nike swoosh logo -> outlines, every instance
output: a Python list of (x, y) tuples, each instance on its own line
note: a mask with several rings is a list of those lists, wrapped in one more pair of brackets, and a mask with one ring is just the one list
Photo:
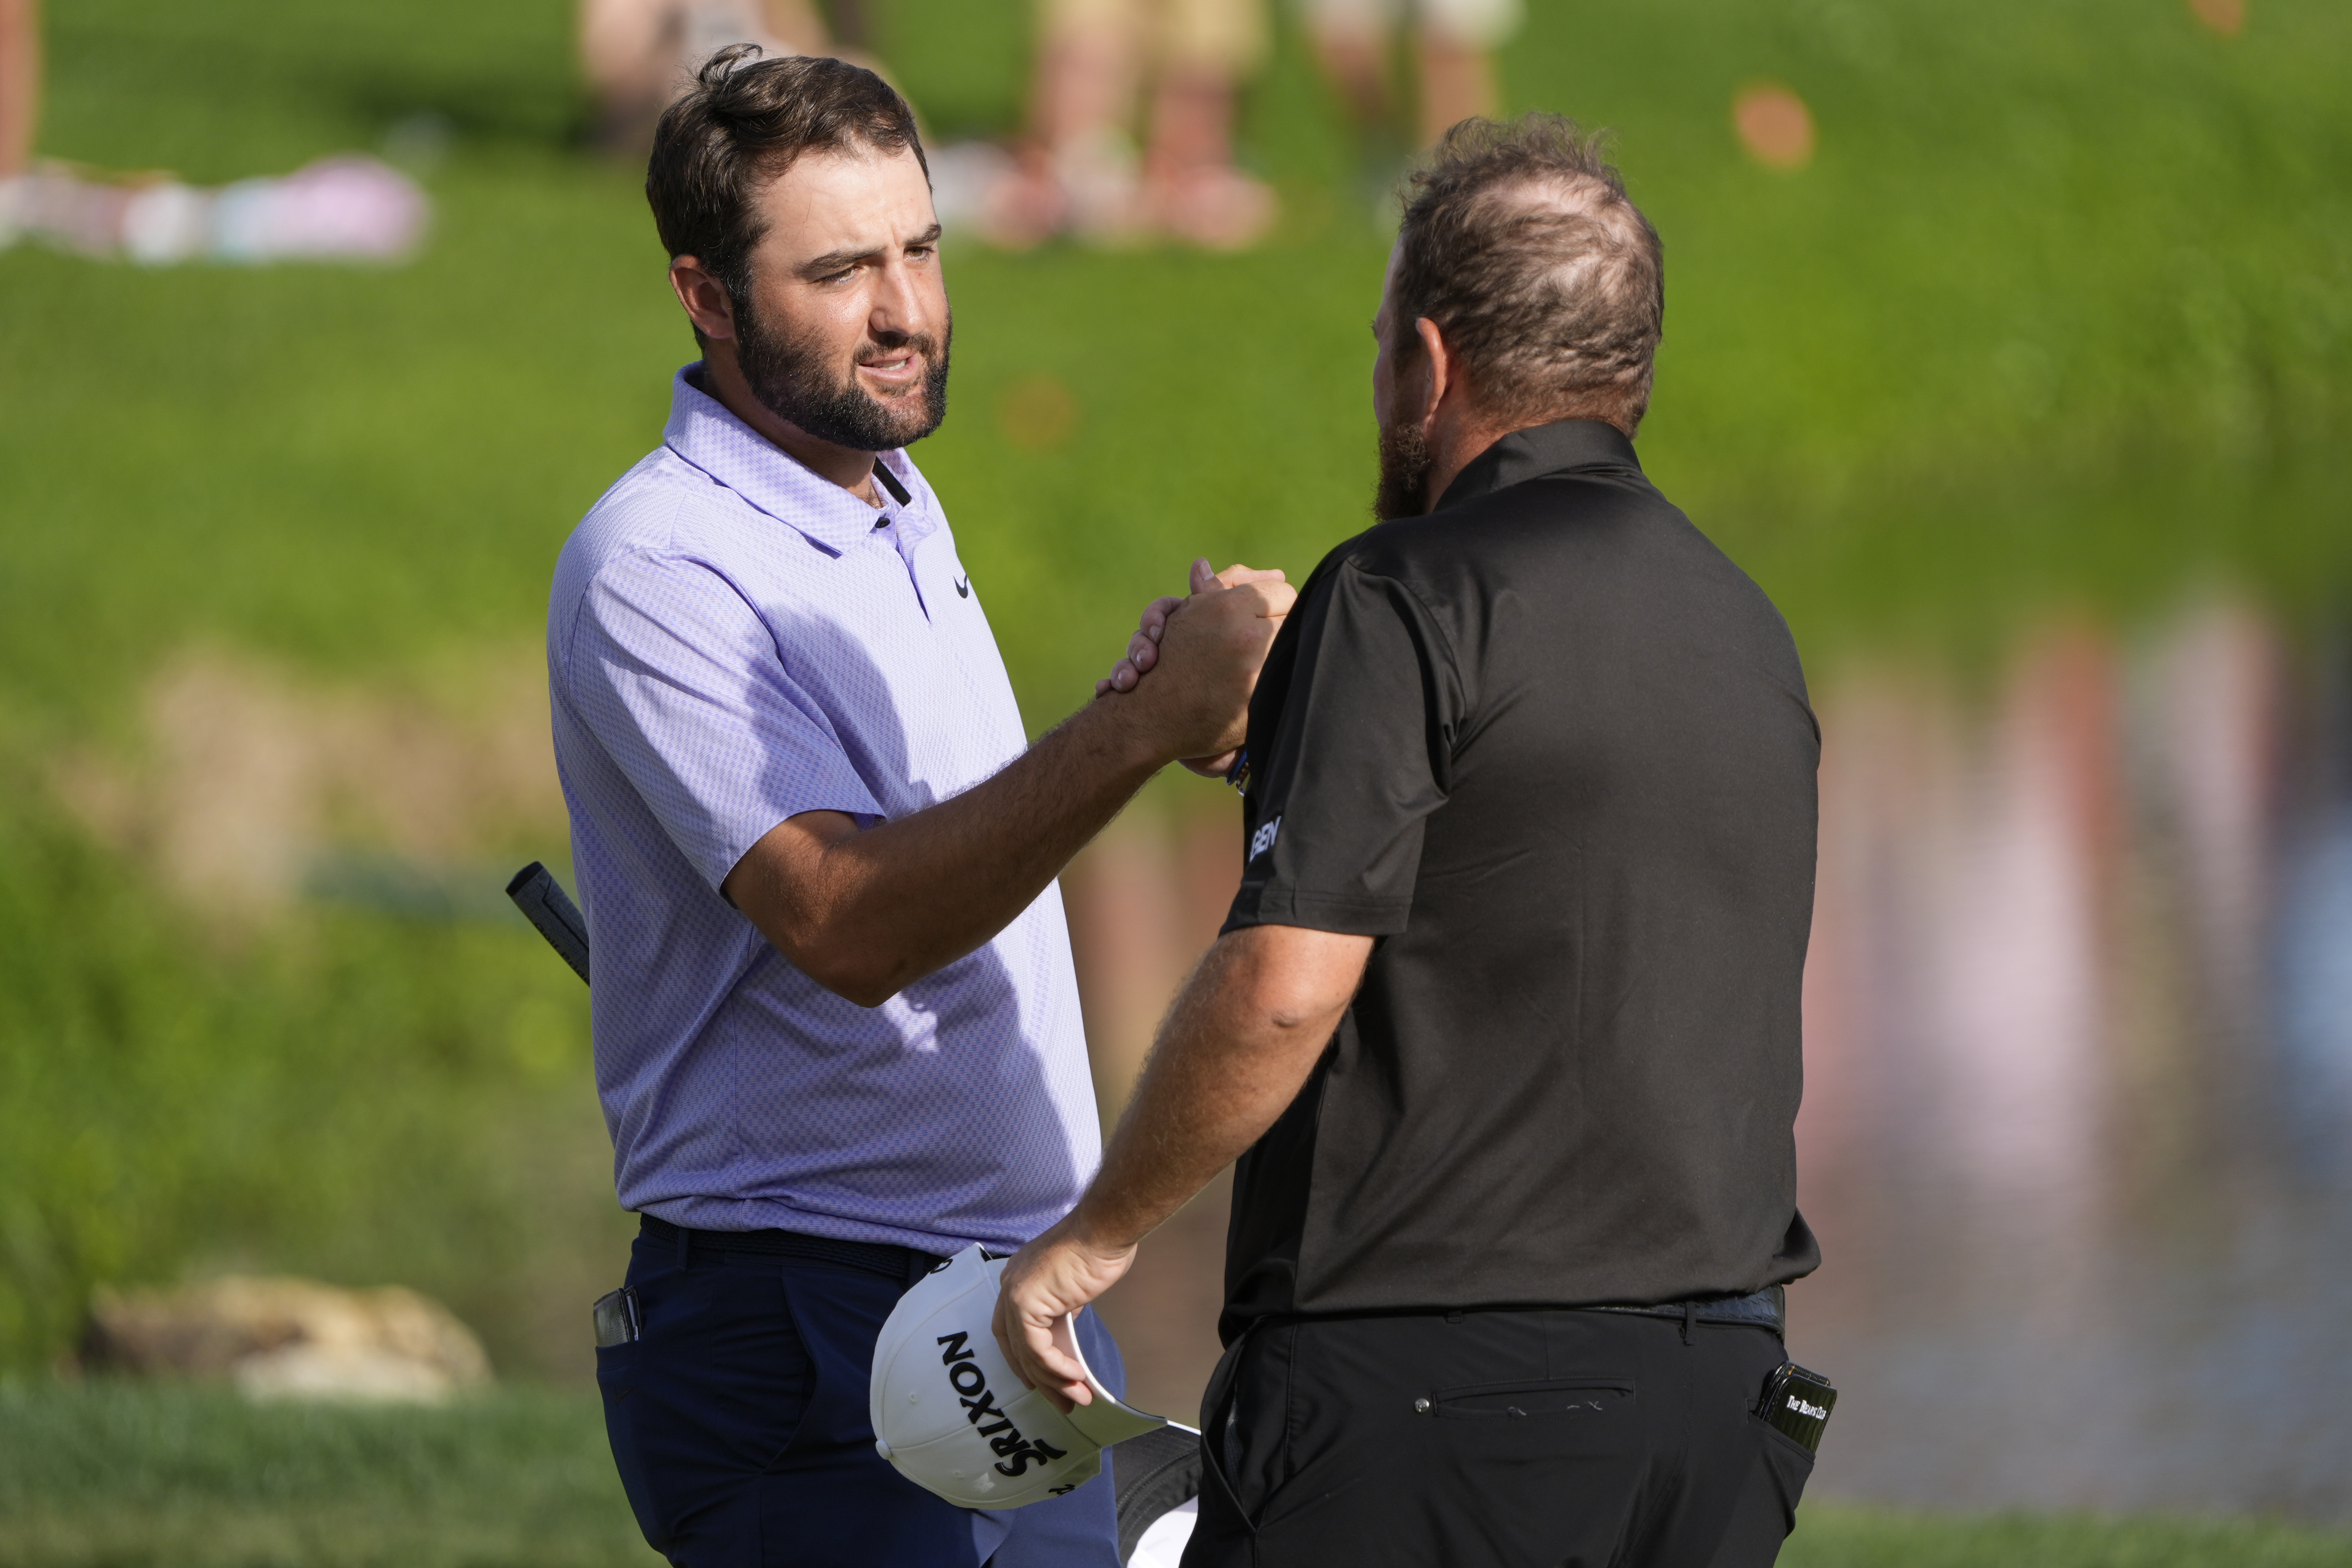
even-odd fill
[(960, 597), (970, 597), (971, 589), (968, 577), (961, 577), (957, 580), (954, 584)]

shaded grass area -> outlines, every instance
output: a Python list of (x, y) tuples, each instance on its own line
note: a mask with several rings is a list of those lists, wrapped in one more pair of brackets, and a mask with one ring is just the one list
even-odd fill
[(96, 1384), (75, 1388), (34, 1384), (0, 1387), (0, 1563), (9, 1568), (488, 1568), (495, 1564), (583, 1568), (659, 1563), (638, 1535), (614, 1473), (593, 1394), (506, 1390), (447, 1410), (248, 1406), (224, 1392)]
[[(409, 267), (134, 269), (19, 247), (0, 254), (0, 1363), (39, 1366), (68, 1344), (89, 1285), (238, 1266), (416, 1285), (452, 1301), (510, 1372), (579, 1373), (578, 1314), (621, 1259), (577, 986), (523, 929), (307, 906), (244, 931), (163, 891), (135, 841), (100, 849), (61, 799), (53, 763), (69, 750), (137, 758), (144, 683), (181, 649), (222, 647), (325, 682), (460, 694), (488, 662), (532, 658), (553, 554), (585, 506), (658, 437), (670, 372), (688, 355), (633, 171), (583, 153), (566, 0), (323, 7), (286, 0), (87, 0), (51, 8), (45, 153), (215, 182), (291, 168), (427, 113), (450, 128), (431, 246)], [(1669, 335), (1643, 460), (1778, 599), (1815, 665), (1892, 641), (1984, 655), (2053, 605), (2128, 616), (2217, 573), (2316, 618), (2352, 580), (2346, 429), (2352, 330), (2352, 13), (2322, 5), (2257, 5), (2242, 38), (2218, 39), (2175, 5), (2000, 0), (1963, 12), (1917, 0), (1664, 0), (1637, 8), (1539, 6), (1504, 62), (1509, 99), (1616, 126), (1622, 164), (1669, 247)], [(1248, 257), (950, 249), (957, 368), (950, 423), (917, 453), (947, 500), (1034, 728), (1082, 701), (1143, 600), (1175, 584), (1194, 552), (1305, 570), (1361, 522), (1370, 476), (1367, 329), (1385, 254), (1365, 165), (1292, 36), (1247, 108), (1244, 150), (1286, 203), (1275, 242)], [(1025, 8), (1006, 0), (891, 0), (879, 43), (937, 129), (1002, 131), (1019, 111)], [(1795, 175), (1749, 163), (1728, 129), (1729, 94), (1759, 77), (1786, 80), (1814, 107), (1822, 153)], [(1024, 427), (1018, 392), (1044, 378), (1068, 395), (1066, 426)], [(488, 864), (561, 849), (556, 820), (531, 840), (475, 846)]]
[[(614, 1473), (593, 1394), (509, 1388), (445, 1411), (247, 1405), (220, 1392), (94, 1383), (79, 1387), (22, 1382), (0, 1386), (0, 1568), (596, 1568), (651, 1564)], [(1945, 1520), (1816, 1502), (1806, 1506), (1780, 1562), (1789, 1568), (2167, 1568), (2229, 1563), (2234, 1568), (2335, 1568), (2352, 1563), (2352, 1540), (2257, 1521), (2110, 1520), (2029, 1516)]]
[[(611, 1198), (608, 1146), (587, 1077), (584, 989), (521, 927), (398, 921), (351, 910), (313, 910), (284, 931), (225, 949), (203, 921), (56, 816), (18, 805), (0, 820), (0, 1344), (19, 1363), (45, 1359), (74, 1342), (90, 1282), (167, 1279), (175, 1268), (305, 1273), (355, 1284), (404, 1282), (438, 1296), (481, 1332), (501, 1367), (583, 1376), (590, 1363), (585, 1305), (618, 1280), (631, 1232)], [(11, 782), (19, 803), (41, 786), (18, 773)]]

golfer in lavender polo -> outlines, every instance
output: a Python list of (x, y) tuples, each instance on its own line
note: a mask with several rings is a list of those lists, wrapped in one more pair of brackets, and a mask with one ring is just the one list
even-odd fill
[[(903, 1480), (874, 1450), (866, 1385), (876, 1333), (907, 1283), (971, 1242), (1013, 1250), (1064, 1215), (1096, 1170), (1098, 1130), (1056, 873), (1157, 769), (1235, 746), (1257, 668), (1292, 595), (1274, 574), (1195, 572), (1195, 595), (1165, 620), (1150, 679), (1108, 691), (1030, 746), (984, 613), (940, 501), (904, 449), (943, 418), (950, 325), (928, 178), (910, 111), (878, 78), (834, 59), (752, 60), (740, 49), (719, 56), (661, 122), (646, 186), (677, 291), (703, 352), (676, 380), (664, 442), (599, 500), (562, 552), (551, 600), (548, 650), (554, 735), (593, 945), (595, 1063), (623, 1204), (644, 1216), (627, 1275), (635, 1326), (600, 1333), (599, 1373), (615, 1462), (646, 1539), (678, 1565), (1117, 1565), (1111, 1480), (1011, 1514), (963, 1511)], [(1094, 1365), (1116, 1369), (1117, 1349), (1096, 1323), (1082, 1323)]]

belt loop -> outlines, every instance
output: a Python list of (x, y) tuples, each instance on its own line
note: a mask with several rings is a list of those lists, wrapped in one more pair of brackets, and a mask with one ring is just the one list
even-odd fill
[(681, 1271), (688, 1271), (690, 1267), (692, 1235), (690, 1228), (677, 1226), (677, 1267)]
[(1689, 1345), (1698, 1309), (1698, 1305), (1696, 1300), (1685, 1300), (1683, 1304), (1682, 1339), (1685, 1346)]

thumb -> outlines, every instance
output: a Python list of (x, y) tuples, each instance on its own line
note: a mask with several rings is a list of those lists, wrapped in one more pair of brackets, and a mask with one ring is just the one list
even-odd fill
[(1190, 590), (1192, 595), (1198, 595), (1220, 587), (1220, 583), (1209, 561), (1203, 557), (1192, 562), (1190, 573)]

